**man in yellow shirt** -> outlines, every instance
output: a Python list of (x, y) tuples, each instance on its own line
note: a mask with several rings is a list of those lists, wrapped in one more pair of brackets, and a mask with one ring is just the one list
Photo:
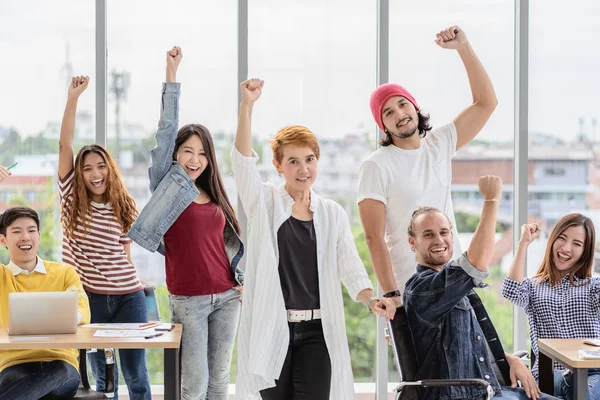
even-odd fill
[[(0, 217), (0, 244), (8, 250), (10, 261), (8, 265), (0, 264), (0, 325), (8, 325), (8, 294), (12, 292), (43, 292), (74, 291), (79, 293), (78, 301), (79, 321), (82, 325), (90, 322), (90, 312), (88, 299), (75, 269), (70, 265), (41, 260), (37, 255), (40, 238), (38, 214), (32, 209), (24, 207), (14, 207), (6, 210)], [(81, 380), (78, 372), (77, 349), (28, 349), (26, 350), (0, 350), (0, 400), (11, 400), (64, 399), (73, 398)]]

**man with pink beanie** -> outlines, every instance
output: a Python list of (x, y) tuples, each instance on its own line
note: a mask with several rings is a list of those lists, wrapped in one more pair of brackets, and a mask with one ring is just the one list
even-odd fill
[[(451, 196), (451, 159), (457, 150), (469, 143), (483, 128), (497, 105), (497, 99), (490, 79), (471, 46), (464, 32), (455, 25), (436, 34), (436, 43), (442, 48), (456, 50), (464, 64), (470, 84), (473, 102), (449, 123), (432, 130), (428, 115), (422, 112), (414, 97), (402, 86), (391, 83), (382, 85), (373, 92), (370, 101), (371, 111), (378, 126), (385, 134), (379, 149), (372, 153), (360, 168), (358, 202), (361, 219), (374, 268), (385, 297), (392, 297), (399, 307), (405, 283), (415, 272), (415, 254), (410, 249), (407, 230), (413, 211), (423, 205), (438, 208), (451, 219), (453, 236), (457, 235)], [(463, 254), (456, 239), (454, 249), (442, 249), (457, 255)]]

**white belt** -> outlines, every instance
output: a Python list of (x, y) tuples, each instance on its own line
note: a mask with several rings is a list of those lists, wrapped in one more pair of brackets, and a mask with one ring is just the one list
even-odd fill
[(289, 322), (297, 322), (308, 321), (317, 319), (321, 319), (321, 312), (318, 308), (313, 310), (287, 310), (287, 318)]

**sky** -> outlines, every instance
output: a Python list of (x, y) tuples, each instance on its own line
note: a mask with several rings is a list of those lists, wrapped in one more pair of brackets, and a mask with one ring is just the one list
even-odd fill
[[(375, 132), (368, 99), (376, 84), (376, 0), (249, 0), (249, 76), (265, 79), (264, 91), (255, 108), (253, 130), (261, 137), (271, 136), (284, 125), (305, 124), (320, 137), (337, 138), (349, 133)], [(176, 44), (183, 48), (184, 56), (178, 76), (182, 84), (180, 123), (198, 122), (215, 131), (235, 132), (237, 116), (237, 0), (162, 0), (126, 0), (118, 2), (108, 1), (108, 70), (129, 71), (132, 80), (122, 111), (123, 119), (154, 130), (158, 122), (161, 83), (164, 79), (165, 51)], [(505, 0), (422, 0), (418, 2), (393, 0), (390, 6), (390, 80), (406, 87), (416, 98), (423, 110), (431, 114), (434, 126), (448, 122), (472, 101), (468, 81), (458, 53), (435, 46), (435, 33), (451, 25), (458, 25), (465, 31), (494, 84), (500, 104), (479, 139), (511, 141), (514, 133), (514, 1)], [(95, 113), (95, 2), (25, 0), (0, 3), (0, 52), (3, 56), (0, 78), (0, 126), (12, 126), (25, 135), (37, 134), (50, 121), (60, 121), (66, 97), (66, 45), (74, 74), (91, 75), (92, 83), (79, 102), (79, 109)], [(578, 119), (584, 117), (586, 130), (591, 134), (591, 120), (600, 114), (600, 59), (595, 38), (600, 37), (600, 4), (593, 0), (558, 1), (554, 0), (530, 0), (530, 132), (545, 132), (569, 140), (579, 132)], [(108, 105), (108, 123), (114, 122), (114, 101)]]

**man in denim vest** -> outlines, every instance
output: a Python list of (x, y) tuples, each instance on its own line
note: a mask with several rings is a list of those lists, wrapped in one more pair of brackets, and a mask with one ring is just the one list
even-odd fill
[[(409, 324), (415, 344), (418, 364), (417, 379), (458, 379), (479, 378), (489, 382), (497, 398), (508, 399), (550, 399), (554, 397), (542, 395), (528, 368), (515, 355), (505, 354), (510, 367), (511, 387), (500, 386), (492, 365), (484, 334), (467, 296), (475, 287), (485, 287), (484, 279), (488, 276), (488, 268), (494, 249), (496, 218), (502, 191), (502, 183), (499, 177), (487, 175), (479, 178), (479, 190), (484, 198), (484, 204), (479, 223), (467, 252), (451, 262), (453, 243), (452, 227), (448, 217), (436, 208), (422, 207), (414, 212), (408, 228), (409, 244), (417, 259), (417, 271), (407, 282), (404, 294), (404, 300)], [(483, 399), (486, 393), (486, 388), (471, 386), (455, 386), (443, 388), (425, 388), (425, 399)], [(522, 388), (517, 387), (517, 381), (521, 382)]]

